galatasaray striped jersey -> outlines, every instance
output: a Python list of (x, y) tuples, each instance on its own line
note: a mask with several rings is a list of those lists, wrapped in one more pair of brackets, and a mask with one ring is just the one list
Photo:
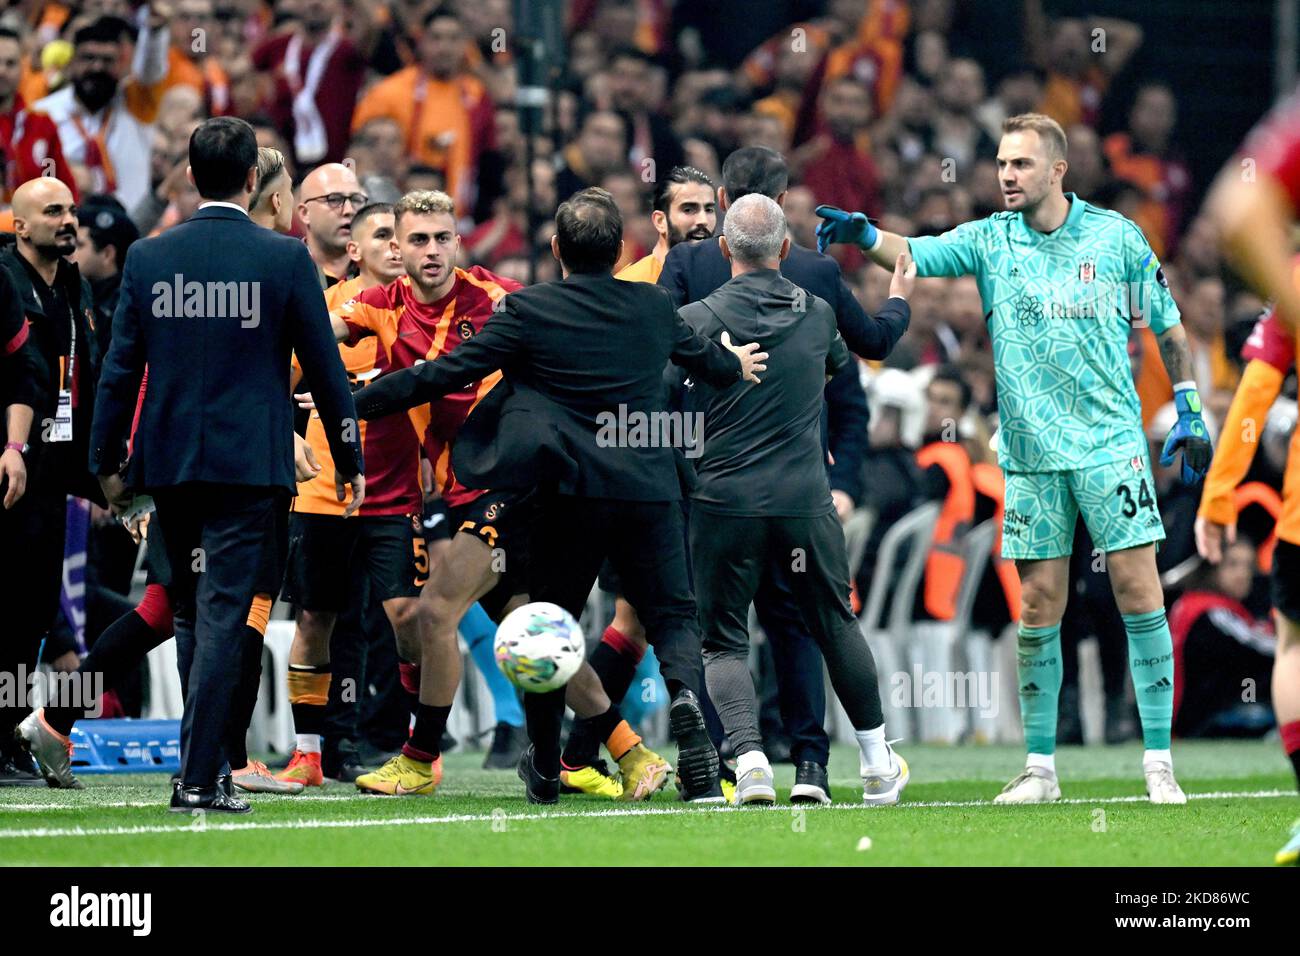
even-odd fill
[[(358, 514), (367, 516), (419, 514), (421, 509), (419, 442), (414, 419), (395, 415), (371, 422), (363, 421), (358, 423), (366, 470), (366, 495)], [(318, 411), (312, 410), (305, 437), (322, 469), (314, 479), (299, 484), (293, 510), (310, 514), (342, 515), (346, 502), (337, 501), (334, 464)], [(388, 357), (376, 338), (370, 337), (353, 346), (342, 344), (339, 349), (350, 383), (354, 391), (390, 367)], [(358, 277), (334, 284), (325, 291), (327, 306), (334, 311), (363, 290)], [(295, 369), (300, 372), (295, 356)], [(348, 489), (347, 502), (352, 497)]]
[[(333, 312), (351, 328), (350, 346), (372, 337), (378, 342), (376, 365), (386, 370), (406, 368), (454, 351), (459, 344), (472, 338), (493, 315), (493, 304), (522, 285), (476, 266), (469, 269), (455, 269), (456, 278), (448, 294), (434, 303), (422, 303), (416, 300), (408, 275), (383, 286), (369, 288)], [(451, 446), (460, 427), (472, 409), (501, 378), (499, 370), (462, 390), (407, 412), (434, 470), (434, 491), (454, 507), (477, 498), (483, 491), (466, 488), (455, 479), (450, 462)]]

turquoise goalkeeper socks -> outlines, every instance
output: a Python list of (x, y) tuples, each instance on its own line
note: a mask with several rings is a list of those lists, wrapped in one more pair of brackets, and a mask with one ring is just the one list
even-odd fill
[(495, 659), (493, 643), (497, 626), (479, 604), (475, 603), (460, 621), (459, 630), (469, 647), (473, 660), (483, 676), (493, 698), (496, 722), (518, 727), (524, 726), (524, 714), (515, 689), (499, 668)]
[(1021, 714), (1027, 752), (1033, 754), (1053, 755), (1055, 751), (1059, 692), (1062, 684), (1063, 671), (1060, 640), (1060, 622), (1049, 627), (1031, 627), (1020, 624), (1017, 642), (1017, 665)]
[(1122, 615), (1127, 634), (1131, 671), (1143, 733), (1146, 750), (1166, 750), (1170, 749), (1174, 683), (1174, 671), (1172, 641), (1164, 609), (1145, 613)]

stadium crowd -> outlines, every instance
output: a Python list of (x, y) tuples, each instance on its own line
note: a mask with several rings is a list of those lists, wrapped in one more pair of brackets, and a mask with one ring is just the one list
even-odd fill
[[(564, 5), (564, 55), (546, 81), (555, 94), (535, 118), (521, 108), (517, 32), (508, 0), (439, 3), (435, 0), (166, 0), (138, 5), (122, 0), (19, 0), (0, 13), (0, 139), (4, 178), (0, 231), (12, 233), (25, 183), (46, 175), (66, 183), (77, 205), (74, 223), (49, 219), (27, 243), (8, 240), (0, 255), (29, 317), (72, 306), (73, 326), (34, 338), (70, 384), (74, 441), (27, 471), (5, 450), (6, 509), (25, 485), (30, 524), (7, 528), (3, 546), (12, 613), (45, 639), (44, 660), (66, 671), (127, 610), (138, 543), (108, 513), (84, 460), (98, 358), (107, 352), (126, 250), (137, 238), (160, 235), (195, 214), (200, 194), (186, 174), (192, 133), (207, 117), (238, 116), (253, 126), (267, 163), (264, 196), (280, 226), (305, 241), (325, 288), (355, 278), (372, 257), (354, 244), (376, 237), (376, 212), (356, 219), (362, 207), (433, 189), (453, 197), (463, 270), (482, 266), (510, 289), (560, 277), (550, 250), (557, 206), (588, 186), (606, 189), (622, 212), (624, 252), (614, 271), (633, 266), (654, 282), (670, 246), (721, 232), (723, 161), (738, 149), (762, 146), (784, 156), (790, 183), (782, 204), (792, 242), (815, 249), (820, 204), (863, 211), (900, 236), (932, 236), (1003, 209), (996, 155), (1005, 118), (1040, 111), (1061, 123), (1069, 142), (1066, 190), (1138, 222), (1159, 259), (1183, 319), (1210, 430), (1226, 417), (1244, 365), (1241, 351), (1265, 304), (1226, 269), (1214, 225), (1196, 210), (1200, 191), (1180, 150), (1177, 91), (1155, 78), (1138, 82), (1130, 102), (1106, 94), (1147, 42), (1136, 23), (1083, 16), (1050, 20), (1038, 0), (1023, 0), (1024, 48), (1011, 62), (952, 30), (959, 5), (951, 0), (831, 0), (805, 19), (802, 3), (773, 2), (719, 30), (691, 3), (572, 0)], [(884, 532), (921, 503), (941, 504), (935, 550), (958, 551), (966, 533), (1002, 510), (993, 438), (999, 424), (992, 352), (975, 278), (917, 279), (907, 329), (886, 358), (857, 362), (845, 397), (830, 403), (831, 490), (841, 522), (861, 530), (853, 609), (863, 609)], [(1264, 572), (1296, 410), (1294, 376), (1261, 429), (1240, 536), (1219, 567), (1201, 566), (1192, 532), (1201, 493), (1178, 482), (1176, 467), (1154, 467), (1167, 541), (1158, 554), (1183, 681), (1174, 726), (1179, 736), (1265, 734), (1274, 724), (1267, 704), (1273, 640)], [(309, 718), (324, 737), (323, 773), (350, 780), (406, 741), (412, 691), (387, 622), (402, 623), (362, 582), (323, 630), (335, 682), (298, 676), (300, 697), (326, 712)], [(1119, 743), (1140, 736), (1122, 623), (1086, 529), (1079, 523), (1067, 619), (1059, 740), (1082, 743), (1077, 644), (1097, 638), (1105, 692), (1104, 740)], [(1150, 328), (1136, 328), (1128, 348), (1154, 462), (1176, 415), (1173, 390)], [(522, 710), (491, 664), (491, 622), (479, 615), (459, 625), (494, 692), (497, 722), (488, 765), (511, 768), (524, 743)], [(99, 502), (90, 508), (85, 621), (55, 609), (64, 545), (66, 494)], [(993, 557), (973, 601), (972, 625), (996, 636), (1019, 617), (1019, 583)], [(877, 315), (890, 295), (891, 274), (848, 244), (829, 250), (865, 312)], [(960, 562), (929, 560), (912, 614), (917, 621), (950, 620), (965, 569)], [(792, 746), (779, 712), (770, 647), (759, 665), (767, 755), (787, 760)], [(138, 675), (115, 689), (107, 713), (139, 713)], [(341, 674), (363, 677), (361, 700), (340, 700)], [(1252, 678), (1259, 695), (1242, 701), (1241, 674)], [(1095, 28), (1109, 37), (1103, 53), (1089, 46)], [(621, 607), (614, 634), (636, 630)], [(637, 675), (655, 674), (652, 654)]]

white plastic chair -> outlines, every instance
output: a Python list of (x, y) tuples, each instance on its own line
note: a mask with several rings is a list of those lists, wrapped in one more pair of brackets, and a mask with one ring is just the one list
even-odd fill
[[(875, 659), (882, 706), (888, 733), (893, 737), (907, 736), (910, 723), (907, 708), (896, 706), (893, 701), (893, 677), (899, 671), (902, 657), (898, 643), (893, 636), (908, 624), (914, 599), (940, 510), (938, 503), (927, 503), (908, 513), (887, 530), (881, 540), (864, 612), (860, 620), (860, 626)], [(849, 727), (847, 717), (834, 694), (828, 692), (828, 699), (835, 702), (832, 708), (838, 727)], [(895, 573), (898, 554), (903, 547), (910, 549), (902, 571)], [(892, 594), (889, 623), (883, 620), (885, 601)], [(852, 740), (851, 731), (839, 736)]]
[[(941, 680), (945, 695), (961, 681), (965, 695), (979, 691), (980, 673), (974, 670), (974, 687), (957, 671), (958, 651), (968, 630), (974, 599), (989, 559), (996, 530), (993, 520), (987, 520), (968, 532), (961, 545), (966, 566), (958, 592), (954, 617), (947, 621), (921, 621), (912, 623), (906, 656), (913, 684), (933, 674)], [(977, 708), (977, 702), (966, 699), (959, 708), (956, 703), (921, 707), (918, 714), (918, 736), (926, 742), (956, 743), (964, 732), (967, 713)], [(924, 691), (914, 687), (914, 694)]]
[(265, 653), (261, 687), (250, 728), (250, 749), (257, 751), (268, 749), (286, 755), (293, 750), (295, 742), (294, 726), (287, 685), (290, 652), (296, 624), (291, 620), (273, 620), (268, 622), (264, 640)]
[(1018, 622), (1011, 622), (1004, 629), (992, 650), (1000, 677), (999, 708), (997, 716), (997, 739), (1004, 743), (1019, 743), (1023, 741), (1023, 727), (1019, 708), (1018, 653), (1017, 648)]
[(457, 700), (448, 719), (447, 731), (459, 741), (463, 750), (476, 749), (487, 749), (491, 744), (490, 732), (495, 728), (494, 706), (488, 685), (474, 660), (464, 636), (458, 632), (458, 647), (462, 660), (462, 682), (457, 694)]
[(179, 719), (183, 714), (183, 704), (177, 662), (176, 642), (174, 638), (165, 641), (150, 651), (147, 657), (150, 679), (150, 693), (147, 716), (153, 719)]
[(865, 549), (878, 516), (875, 510), (860, 508), (855, 510), (844, 524), (845, 543), (849, 561), (849, 572), (851, 581), (856, 579), (865, 555)]
[(996, 694), (993, 713), (988, 713), (978, 707), (968, 709), (970, 737), (971, 742), (983, 744), (997, 743), (1000, 739), (999, 716), (1007, 704), (1008, 698), (1004, 695), (1003, 678), (992, 635), (986, 630), (968, 630), (963, 643), (963, 651), (968, 670), (977, 675), (985, 675), (991, 692)]

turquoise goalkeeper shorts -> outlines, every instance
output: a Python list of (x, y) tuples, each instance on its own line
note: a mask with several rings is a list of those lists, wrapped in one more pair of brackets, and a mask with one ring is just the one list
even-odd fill
[(1155, 495), (1155, 481), (1146, 455), (1078, 470), (1036, 473), (1010, 472), (1006, 474), (1002, 553), (1004, 559), (1048, 559), (1071, 555), (1077, 518), (1081, 513), (1096, 548), (1108, 553), (1164, 540), (1165, 534)]

